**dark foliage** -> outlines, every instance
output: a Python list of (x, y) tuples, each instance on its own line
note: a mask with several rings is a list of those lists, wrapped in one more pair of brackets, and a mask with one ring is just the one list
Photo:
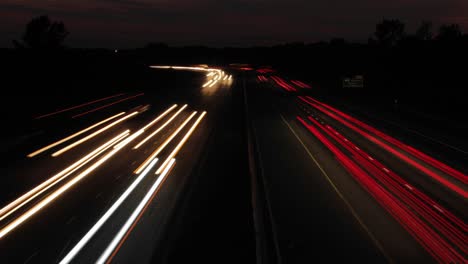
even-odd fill
[(400, 21), (395, 19), (389, 20), (384, 19), (384, 20), (376, 25), (376, 30), (374, 34), (377, 40), (381, 45), (390, 46), (395, 46), (405, 35), (405, 25)]
[(26, 28), (22, 38), (23, 42), (14, 41), (15, 47), (23, 47), (35, 49), (54, 49), (63, 48), (63, 44), (65, 39), (69, 33), (66, 28), (63, 22), (51, 21), (48, 16), (41, 16), (32, 19), (26, 26)]

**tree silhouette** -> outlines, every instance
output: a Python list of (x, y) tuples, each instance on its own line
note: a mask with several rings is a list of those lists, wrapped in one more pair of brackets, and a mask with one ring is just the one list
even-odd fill
[(384, 19), (384, 20), (376, 25), (376, 30), (374, 34), (376, 36), (377, 40), (381, 45), (388, 46), (394, 46), (404, 37), (405, 33), (405, 25), (400, 21), (396, 19), (388, 20)]
[(423, 21), (419, 27), (416, 31), (416, 35), (417, 39), (427, 41), (427, 40), (431, 40), (433, 37), (432, 29), (433, 27), (432, 22), (428, 21)]
[(24, 43), (20, 43), (14, 40), (15, 46), (20, 46), (35, 49), (53, 49), (62, 48), (64, 40), (68, 36), (69, 32), (67, 31), (63, 22), (51, 21), (48, 16), (40, 16), (32, 19), (26, 26), (26, 28), (22, 38), (23, 42)]
[(439, 28), (439, 32), (437, 38), (437, 39), (447, 41), (454, 41), (462, 37), (462, 34), (460, 26), (457, 24), (452, 24), (448, 25), (443, 25)]

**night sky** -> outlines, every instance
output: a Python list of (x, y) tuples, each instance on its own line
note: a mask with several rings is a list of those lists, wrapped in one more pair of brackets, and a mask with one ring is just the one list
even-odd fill
[(148, 42), (165, 42), (171, 45), (246, 46), (253, 45), (266, 45), (297, 41), (311, 42), (338, 37), (342, 37), (352, 41), (365, 42), (374, 30), (376, 23), (384, 18), (397, 18), (406, 23), (408, 32), (413, 31), (422, 20), (431, 20), (437, 28), (442, 23), (459, 23), (464, 32), (468, 32), (468, 0), (462, 0), (195, 0), (26, 0), (2, 0), (0, 4), (0, 47), (12, 47), (11, 40), (20, 38), (26, 23), (33, 17), (46, 14), (53, 20), (60, 20), (64, 22), (71, 34), (65, 43), (69, 46), (81, 47), (131, 48), (144, 46)]

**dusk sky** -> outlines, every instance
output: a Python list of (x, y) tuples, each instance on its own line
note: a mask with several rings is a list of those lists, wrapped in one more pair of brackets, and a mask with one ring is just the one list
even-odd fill
[(459, 23), (464, 32), (468, 32), (468, 0), (292, 0), (113, 0), (68, 0), (64, 1), (50, 0), (3, 0), (0, 4), (0, 47), (11, 47), (12, 39), (19, 39), (27, 22), (33, 17), (46, 14), (53, 20), (63, 21), (71, 34), (66, 41), (67, 45), (73, 47), (91, 47), (124, 48), (141, 47), (150, 42), (165, 42), (171, 45), (247, 46), (252, 45), (267, 45), (295, 41), (313, 42), (338, 37), (342, 37), (352, 41), (366, 41), (375, 28), (375, 24), (384, 18), (397, 18), (406, 23), (407, 31), (412, 32), (422, 20), (431, 20), (436, 28), (443, 23)]

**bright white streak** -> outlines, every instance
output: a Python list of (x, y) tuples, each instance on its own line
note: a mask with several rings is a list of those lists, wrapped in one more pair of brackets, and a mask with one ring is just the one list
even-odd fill
[(129, 187), (110, 208), (106, 212), (73, 248), (60, 262), (60, 264), (67, 264), (71, 262), (80, 251), (89, 241), (120, 206), (127, 198), (140, 182), (145, 178), (148, 173), (154, 166), (158, 160), (156, 157), (150, 164), (138, 177)]
[(31, 158), (47, 150), (63, 143), (77, 136), (94, 128), (111, 120), (121, 115), (125, 114), (125, 112), (121, 112), (121, 113), (115, 115), (97, 123), (86, 128), (63, 139), (44, 147), (34, 152), (27, 155), (27, 157)]
[(151, 122), (141, 129), (145, 130), (152, 126), (155, 123), (165, 116), (175, 108), (177, 107), (177, 104), (175, 104), (172, 106), (159, 116), (156, 118)]
[(209, 80), (209, 81), (202, 85), (202, 87), (205, 87), (209, 85), (213, 82), (213, 80)]
[(133, 224), (151, 198), (158, 189), (160, 185), (166, 177), (169, 171), (172, 167), (176, 159), (172, 159), (171, 161), (155, 182), (136, 208), (116, 235), (103, 253), (99, 258), (96, 263), (100, 264), (104, 264), (112, 253), (113, 253), (117, 246)]
[[(119, 151), (119, 149), (114, 149), (111, 151), (95, 163), (64, 185), (42, 200), (37, 204), (19, 217), (14, 220), (0, 230), (0, 239), (17, 227), (23, 223), (40, 210), (58, 197), (74, 185), (79, 181), (88, 175), (94, 170), (101, 165)], [(128, 130), (122, 133), (123, 134), (128, 134)], [(120, 137), (121, 135), (117, 136)]]
[(36, 197), (42, 193), (55, 185), (67, 177), (78, 169), (85, 165), (93, 159), (109, 148), (115, 143), (120, 140), (128, 134), (121, 134), (120, 137), (116, 137), (97, 148), (93, 151), (68, 167), (34, 188), (12, 202), (0, 210), (0, 221), (20, 208)]
[(133, 172), (136, 174), (140, 173), (147, 165), (150, 161), (160, 153), (172, 140), (185, 126), (193, 117), (197, 112), (195, 110), (178, 128), (178, 129), (171, 134), (155, 151)]
[(53, 158), (69, 150), (86, 141), (101, 133), (110, 128), (127, 119), (139, 113), (140, 112), (136, 111), (124, 117), (123, 117), (118, 120), (95, 132), (83, 138), (56, 152), (52, 154)]
[(180, 109), (168, 120), (160, 127), (155, 131), (149, 135), (134, 147), (133, 149), (137, 149), (159, 132), (170, 123), (171, 123), (173, 119), (179, 115), (187, 106), (187, 104), (186, 104)]
[(207, 113), (208, 112), (204, 111), (195, 122), (189, 130), (178, 144), (170, 154), (163, 164), (160, 166), (156, 172), (156, 174), (162, 173), (161, 172), (169, 162), (172, 157), (173, 159), (178, 152), (183, 146), (188, 139), (194, 131), (198, 125)]

